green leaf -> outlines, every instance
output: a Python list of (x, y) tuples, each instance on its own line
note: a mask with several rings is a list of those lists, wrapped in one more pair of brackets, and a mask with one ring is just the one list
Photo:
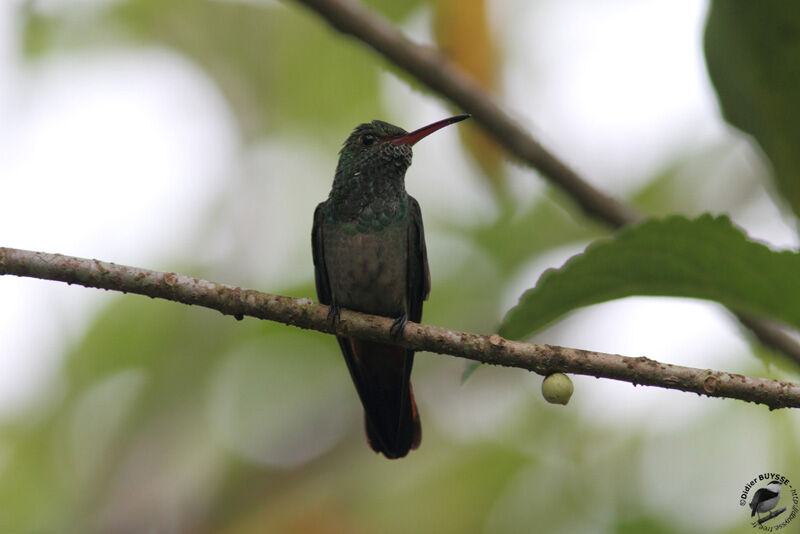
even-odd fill
[(800, 214), (800, 151), (796, 150), (800, 143), (800, 56), (800, 3), (779, 1), (754, 2), (749, 0), (714, 1), (707, 22), (705, 37), (705, 51), (709, 74), (716, 90), (725, 118), (733, 125), (754, 136), (774, 166), (774, 176), (779, 189), (796, 214)]
[(500, 330), (501, 335), (514, 339), (523, 338), (565, 314), (580, 307), (634, 295), (671, 296), (712, 300), (737, 310), (774, 319), (800, 328), (800, 254), (789, 251), (777, 252), (760, 243), (752, 241), (725, 216), (704, 215), (696, 219), (674, 216), (661, 220), (652, 220), (622, 230), (612, 238), (595, 242), (583, 253), (572, 258), (560, 269), (546, 271), (540, 278), (536, 287), (525, 292), (517, 305), (506, 316)]

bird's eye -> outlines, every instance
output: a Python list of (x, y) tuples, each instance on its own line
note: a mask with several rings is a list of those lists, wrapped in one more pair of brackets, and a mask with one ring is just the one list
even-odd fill
[(376, 141), (376, 137), (372, 134), (365, 134), (361, 136), (361, 142), (363, 146), (368, 146), (372, 145)]

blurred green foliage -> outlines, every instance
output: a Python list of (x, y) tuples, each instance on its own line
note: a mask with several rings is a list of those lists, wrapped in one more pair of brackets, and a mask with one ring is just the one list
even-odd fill
[[(288, 9), (279, 5), (261, 6), (257, 4), (206, 0), (131, 0), (115, 5), (109, 10), (108, 19), (123, 26), (139, 41), (169, 46), (197, 62), (217, 83), (233, 107), (248, 138), (254, 139), (266, 134), (294, 129), (305, 133), (308, 129), (330, 127), (351, 116), (367, 116), (381, 111), (378, 89), (379, 67), (365, 50), (352, 46), (331, 46), (331, 32), (298, 9)], [(402, 2), (406, 9), (393, 9), (397, 17), (415, 7), (415, 2)], [(342, 65), (348, 65), (347, 74), (342, 76)]]
[[(420, 354), (413, 374), (425, 432), (422, 448), (402, 461), (389, 462), (373, 455), (364, 442), (360, 407), (335, 343), (329, 336), (248, 319), (239, 323), (207, 310), (122, 295), (97, 314), (82, 340), (67, 348), (63, 372), (44, 405), (0, 426), (0, 532), (620, 532), (750, 532), (737, 505), (738, 477), (728, 483), (712, 528), (684, 497), (698, 485), (729, 471), (736, 462), (754, 458), (753, 449), (773, 451), (769, 462), (747, 462), (747, 468), (800, 473), (796, 439), (783, 414), (767, 418), (764, 411), (739, 403), (715, 404), (693, 422), (650, 431), (598, 417), (624, 407), (602, 402), (592, 417), (542, 402), (537, 379), (513, 370), (486, 368), (460, 386), (461, 361)], [(211, 78), (230, 106), (244, 141), (243, 152), (262, 143), (302, 139), (308, 153), (333, 154), (353, 124), (386, 115), (383, 78), (396, 70), (366, 48), (335, 33), (299, 5), (264, 1), (178, 0), (120, 0), (45, 10), (24, 3), (23, 53), (31, 63), (59, 54), (157, 47), (181, 56)], [(445, 274), (437, 272), (424, 320), (442, 326), (489, 333), (500, 323), (509, 292), (533, 262), (558, 249), (581, 246), (609, 232), (585, 218), (562, 193), (547, 190), (530, 203), (507, 194), (508, 164), (492, 144), (475, 132), (465, 134), (465, 150), (477, 164), (474, 174), (497, 194), (484, 200), (493, 216), (458, 223), (425, 214), (429, 241), (439, 239), (458, 251)], [(783, 190), (795, 206), (790, 182), (795, 162), (782, 131), (794, 136), (798, 99), (787, 97), (787, 88), (797, 88), (793, 47), (783, 47), (792, 32), (777, 32), (724, 13), (746, 9), (769, 18), (773, 3), (714, 2), (706, 47), (725, 49), (710, 67), (728, 117), (757, 137), (775, 166)], [(726, 212), (743, 206), (759, 183), (748, 171), (718, 172), (735, 147), (724, 146), (705, 152), (680, 156), (631, 195), (630, 201), (649, 214)], [(484, 2), (469, 2), (468, 12), (451, 27), (445, 23), (463, 3), (377, 0), (366, 2), (400, 25), (432, 9), (437, 38), (452, 58), (490, 88), (498, 86), (503, 59), (489, 26)], [(743, 101), (768, 102), (754, 128), (737, 115), (736, 95), (728, 101), (722, 79), (740, 85), (737, 73), (753, 84), (742, 84)], [(543, 305), (553, 318), (589, 302), (554, 295)], [(311, 278), (302, 286), (282, 287), (261, 279), (261, 288), (277, 293), (312, 297)], [(738, 260), (755, 246), (736, 235), (723, 252)], [(203, 277), (207, 268), (187, 258), (170, 258), (177, 270)], [(668, 236), (643, 235), (644, 245), (671, 244)], [(576, 401), (597, 382), (576, 379)], [(776, 92), (744, 94), (776, 79)], [(704, 239), (725, 240), (735, 232), (728, 226)], [(546, 321), (529, 320), (518, 334), (540, 328)], [(635, 268), (660, 267), (647, 254)], [(680, 497), (660, 489), (664, 487), (685, 487)], [(695, 242), (688, 255), (708, 252)], [(622, 296), (609, 291), (591, 302)], [(579, 297), (590, 289), (588, 284), (574, 288)], [(230, 200), (244, 193), (231, 185)], [(663, 293), (685, 295), (672, 286)], [(718, 229), (711, 220), (700, 229)], [(724, 453), (745, 448), (748, 454)]]
[[(352, 116), (383, 115), (378, 88), (381, 67), (372, 54), (361, 47), (339, 43), (330, 29), (318, 23), (305, 10), (273, 3), (225, 2), (213, 0), (125, 0), (98, 7), (96, 12), (60, 18), (33, 11), (28, 18), (24, 51), (32, 58), (56, 50), (56, 46), (90, 47), (129, 43), (167, 46), (193, 60), (216, 82), (237, 115), (238, 121), (247, 139), (254, 140), (266, 134), (293, 131), (304, 133), (311, 129), (337, 128)], [(405, 2), (372, 1), (393, 19), (400, 19), (422, 4), (417, 0)]]
[(751, 2), (747, 0), (712, 1), (705, 34), (705, 47), (708, 69), (726, 119), (734, 125), (755, 137), (774, 167), (773, 177), (784, 200), (800, 215), (800, 152), (796, 148), (800, 143), (800, 108), (797, 96), (800, 89), (800, 70), (791, 66), (800, 64), (800, 3), (773, 0), (765, 2)]

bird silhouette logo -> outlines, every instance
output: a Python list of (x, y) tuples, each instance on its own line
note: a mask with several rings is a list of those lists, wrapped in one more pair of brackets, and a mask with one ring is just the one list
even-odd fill
[(750, 480), (744, 487), (740, 495), (739, 505), (743, 507), (748, 506), (751, 520), (751, 526), (759, 530), (772, 531), (782, 529), (788, 525), (800, 512), (798, 491), (793, 487), (787, 477), (774, 473), (762, 473)]
[(759, 521), (762, 514), (769, 512), (776, 507), (780, 500), (780, 494), (782, 483), (776, 480), (769, 482), (766, 486), (759, 489), (754, 493), (749, 505), (751, 509), (751, 517), (758, 515)]

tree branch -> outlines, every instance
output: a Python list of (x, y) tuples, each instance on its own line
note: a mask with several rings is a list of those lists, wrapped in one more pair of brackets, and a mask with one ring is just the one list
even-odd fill
[[(387, 19), (359, 4), (348, 0), (296, 0), (317, 12), (333, 27), (360, 40), (412, 76), (472, 116), (506, 151), (537, 171), (572, 197), (588, 216), (617, 228), (640, 220), (640, 216), (633, 207), (623, 203), (595, 188), (543, 146), (493, 100), (492, 96), (468, 75), (434, 49), (416, 44), (407, 38)], [(748, 328), (765, 345), (784, 354), (796, 363), (800, 365), (800, 344), (777, 325), (762, 318), (746, 317), (732, 310), (742, 324)]]
[(296, 0), (319, 13), (335, 28), (362, 41), (402, 69), (468, 113), (502, 146), (511, 154), (529, 166), (539, 171), (552, 182), (566, 191), (588, 215), (616, 228), (640, 219), (634, 209), (601, 192), (580, 177), (567, 165), (547, 150), (493, 100), (491, 96), (475, 81), (434, 49), (418, 45), (407, 38), (388, 20), (357, 3), (346, 0)]
[(327, 319), (328, 307), (306, 298), (294, 298), (268, 294), (172, 273), (167, 273), (68, 256), (0, 247), (0, 275), (6, 274), (51, 280), (91, 287), (137, 294), (213, 309), (238, 318), (245, 315), (327, 333), (386, 343), (395, 343), (411, 349), (452, 355), (490, 364), (522, 368), (545, 376), (557, 372), (579, 374), (630, 382), (635, 385), (648, 385), (717, 397), (733, 398), (766, 405), (772, 409), (788, 407), (800, 408), (800, 384), (745, 376), (737, 374), (665, 364), (643, 357), (636, 358), (555, 346), (517, 342), (504, 339), (497, 335), (485, 336), (409, 322), (401, 338), (395, 341), (390, 334), (393, 319), (342, 310), (340, 319), (333, 327)]

